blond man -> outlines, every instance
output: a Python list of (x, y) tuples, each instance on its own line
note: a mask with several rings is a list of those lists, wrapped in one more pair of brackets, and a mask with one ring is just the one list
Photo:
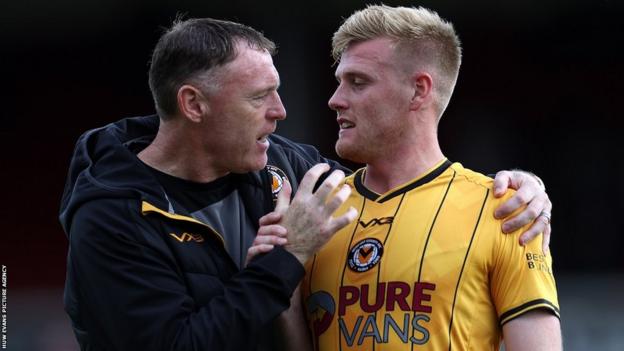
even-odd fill
[[(550, 255), (541, 248), (539, 240), (519, 246), (521, 230), (502, 236), (501, 222), (492, 215), (494, 209), (511, 196), (496, 198), (491, 191), (493, 180), (447, 159), (441, 150), (437, 137), (438, 123), (449, 102), (456, 83), (461, 62), (461, 46), (453, 26), (431, 11), (423, 8), (370, 6), (349, 17), (333, 36), (333, 53), (338, 63), (335, 75), (339, 84), (328, 105), (336, 112), (340, 130), (336, 148), (340, 157), (367, 165), (344, 180), (352, 192), (336, 214), (341, 216), (354, 207), (358, 212), (358, 218), (338, 232), (306, 265), (307, 274), (301, 286), (303, 308), (312, 346), (318, 350), (498, 350), (502, 339), (508, 351), (527, 350), (561, 350), (558, 302)], [(284, 207), (282, 224), (289, 232), (302, 217), (301, 211), (286, 210), (287, 199), (281, 198)], [(292, 339), (308, 341), (296, 315), (287, 324), (291, 331), (300, 328)], [(551, 221), (547, 212), (539, 216), (544, 223)]]

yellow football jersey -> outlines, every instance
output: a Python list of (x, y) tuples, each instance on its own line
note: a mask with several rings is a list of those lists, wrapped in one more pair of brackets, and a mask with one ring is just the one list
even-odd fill
[(542, 255), (541, 240), (534, 240), (523, 247), (517, 242), (522, 229), (513, 234), (502, 234), (501, 221), (494, 218), (494, 209), (512, 194), (497, 200), (492, 193), (492, 179), (444, 159), (421, 177), (381, 195), (373, 192), (363, 186), (364, 168), (346, 179), (354, 191), (337, 214), (343, 214), (350, 205), (359, 210), (359, 218), (339, 232), (306, 266), (307, 273), (302, 288), (307, 318), (316, 349), (321, 351), (338, 350), (498, 350), (501, 338), (501, 325), (530, 310), (544, 308), (559, 316), (558, 302), (550, 255)]

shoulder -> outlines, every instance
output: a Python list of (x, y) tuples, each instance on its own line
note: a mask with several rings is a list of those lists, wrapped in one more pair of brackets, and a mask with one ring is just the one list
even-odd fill
[(318, 158), (320, 154), (318, 150), (314, 146), (306, 144), (300, 143), (295, 142), (285, 137), (274, 134), (269, 137), (271, 147), (269, 148), (269, 152), (276, 152), (285, 154), (290, 157), (297, 157), (306, 159), (310, 161)]
[(108, 219), (127, 218), (130, 216), (128, 209), (131, 207), (131, 203), (138, 202), (138, 199), (120, 198), (109, 197), (111, 198), (101, 197), (102, 198), (90, 199), (79, 205), (76, 210), (73, 219), (73, 223), (84, 222), (102, 222), (96, 219), (99, 218)]
[(456, 177), (457, 180), (471, 183), (475, 185), (487, 188), (491, 188), (493, 184), (493, 179), (481, 173), (464, 167), (461, 163), (456, 162), (451, 165), (450, 168), (455, 171)]
[(510, 188), (502, 197), (498, 198), (494, 197), (493, 191), (494, 179), (491, 177), (470, 169), (466, 168), (458, 162), (452, 164), (450, 168), (455, 172), (455, 181), (468, 187), (473, 187), (482, 189), (487, 192), (488, 196), (487, 197), (488, 201), (495, 205), (502, 203), (511, 197), (516, 191)]
[(72, 219), (71, 227), (68, 232), (71, 245), (81, 245), (87, 242), (96, 243), (100, 243), (104, 241), (129, 240), (135, 241), (139, 240), (144, 230), (139, 231), (140, 223), (143, 217), (140, 213), (140, 200), (136, 199), (118, 198), (103, 198), (87, 201), (78, 207)]

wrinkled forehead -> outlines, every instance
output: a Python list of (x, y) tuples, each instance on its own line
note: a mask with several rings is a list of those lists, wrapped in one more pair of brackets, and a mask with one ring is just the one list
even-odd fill
[(245, 42), (239, 41), (236, 46), (236, 55), (235, 59), (223, 66), (220, 73), (222, 82), (234, 81), (247, 82), (249, 83), (258, 80), (269, 81), (279, 85), (279, 75), (273, 63), (272, 57), (268, 51), (264, 49), (257, 49), (252, 47)]

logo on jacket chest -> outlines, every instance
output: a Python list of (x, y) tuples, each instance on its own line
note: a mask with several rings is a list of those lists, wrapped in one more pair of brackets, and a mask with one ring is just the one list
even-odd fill
[(282, 190), (284, 183), (288, 181), (288, 179), (284, 171), (277, 167), (272, 165), (266, 165), (266, 169), (269, 174), (271, 178), (271, 189), (273, 200), (276, 201), (278, 194)]
[(168, 234), (178, 241), (182, 243), (185, 242), (196, 241), (194, 242), (200, 243), (204, 241), (204, 239), (201, 235), (197, 234), (193, 234), (185, 232), (183, 233), (178, 235), (173, 233)]

